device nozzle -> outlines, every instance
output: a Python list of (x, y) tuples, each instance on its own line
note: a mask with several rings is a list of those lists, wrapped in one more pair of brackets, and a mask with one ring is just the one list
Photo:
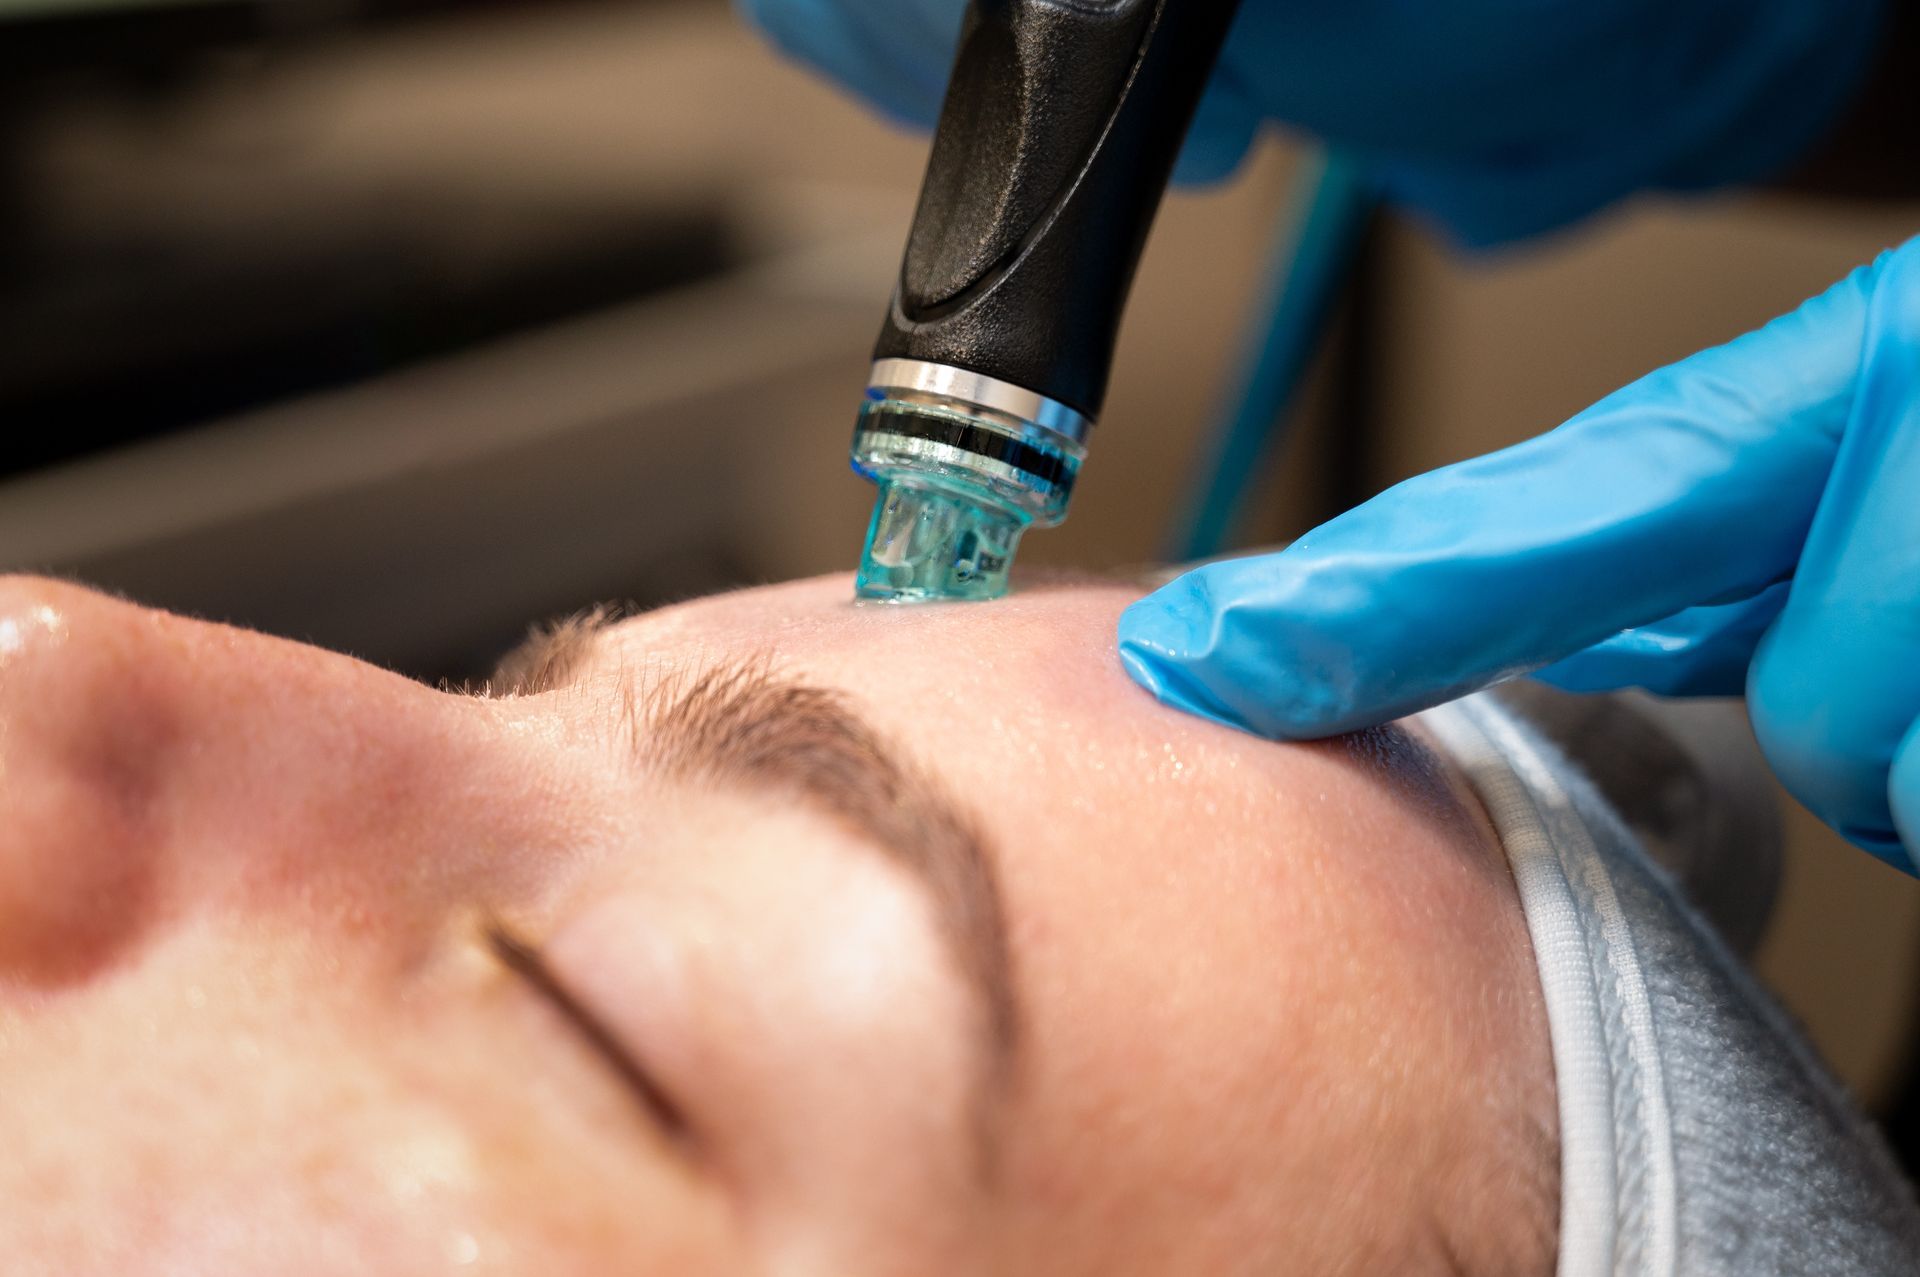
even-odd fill
[(1063, 520), (1085, 449), (1086, 420), (1074, 411), (1034, 393), (964, 370), (906, 360), (879, 360), (855, 426), (850, 458), (853, 469), (880, 488), (855, 585), (858, 597), (898, 602), (994, 599), (1004, 594), (1019, 541), (1029, 527), (1050, 527)]
[(1015, 550), (1031, 519), (1009, 507), (938, 484), (882, 478), (856, 581), (856, 593), (859, 598), (903, 602), (993, 599), (1005, 594)]

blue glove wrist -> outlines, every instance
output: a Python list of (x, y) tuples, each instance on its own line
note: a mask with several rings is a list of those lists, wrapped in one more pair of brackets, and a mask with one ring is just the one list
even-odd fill
[[(1565, 225), (1641, 189), (1694, 190), (1768, 178), (1797, 161), (1831, 129), (1864, 77), (1890, 0), (1478, 0), (1422, 5), (1360, 0), (1334, 5), (1302, 5), (1293, 0), (1246, 0), (1189, 138), (1178, 177), (1205, 181), (1231, 174), (1264, 121), (1277, 121), (1315, 133), (1372, 169), (1389, 198), (1471, 246), (1506, 242)], [(791, 55), (839, 79), (895, 121), (926, 127), (938, 115), (965, 0), (737, 0), (744, 12)]]
[[(1884, 0), (1834, 0), (1830, 3), (1801, 3), (1742, 4), (1737, 14), (1710, 14), (1690, 32), (1649, 33), (1644, 51), (1655, 65), (1643, 86), (1625, 78), (1609, 90), (1635, 100), (1615, 114), (1585, 123), (1570, 114), (1560, 129), (1545, 129), (1535, 138), (1431, 157), (1390, 147), (1364, 152), (1388, 198), (1466, 247), (1484, 248), (1564, 227), (1638, 191), (1694, 192), (1766, 181), (1792, 167), (1833, 130), (1866, 76), (1886, 18)], [(1667, 39), (1698, 51), (1695, 59), (1657, 56)], [(1707, 6), (1673, 6), (1675, 29)]]

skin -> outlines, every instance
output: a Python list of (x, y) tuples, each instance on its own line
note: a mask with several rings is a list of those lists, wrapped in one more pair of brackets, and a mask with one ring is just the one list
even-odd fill
[[(22, 578), (0, 582), (0, 1199), (0, 1250), (10, 1274), (499, 1273), (1057, 1274), (1551, 1272), (1555, 1209), (1551, 1065), (1532, 956), (1500, 849), (1459, 782), (1407, 734), (1280, 747), (1159, 709), (1120, 672), (1109, 637), (1131, 588), (1049, 585), (985, 607), (856, 607), (838, 577), (706, 599), (626, 622), (602, 634), (568, 686), (536, 696), (482, 698), (433, 690), (333, 653), (137, 608), (72, 586)], [(990, 1097), (991, 1155), (972, 1116), (982, 1019), (920, 885), (833, 817), (791, 799), (634, 768), (620, 729), (623, 682), (656, 682), (732, 655), (836, 689), (900, 751), (958, 795), (992, 845), (1020, 1009), (1018, 1051)], [(510, 925), (674, 1101), (686, 1129), (668, 1130), (572, 1022), (500, 962), (486, 937), (494, 919)]]

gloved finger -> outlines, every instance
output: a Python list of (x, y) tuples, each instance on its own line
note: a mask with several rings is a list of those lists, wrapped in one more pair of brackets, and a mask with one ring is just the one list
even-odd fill
[(1920, 714), (1920, 255), (1908, 254), (1889, 263), (1869, 306), (1864, 356), (1845, 433), (1805, 543), (1791, 592), (1779, 619), (1759, 647), (1748, 691), (1756, 733), (1771, 764), (1797, 799), (1850, 840), (1886, 859), (1900, 855), (1900, 839), (1890, 804), (1889, 785), (1894, 755)]
[(1897, 865), (1912, 874), (1920, 875), (1920, 865), (1916, 861), (1914, 849), (1920, 847), (1920, 721), (1916, 721), (1896, 751), (1890, 775), (1890, 804), (1904, 849), (1904, 864)]
[(875, 7), (818, 0), (735, 0), (742, 14), (770, 38), (781, 51), (846, 86), (883, 114), (899, 122), (923, 129), (936, 121), (953, 61), (965, 0), (926, 0)]
[(1756, 647), (1785, 604), (1789, 583), (1781, 582), (1743, 602), (1687, 609), (1664, 620), (1625, 631), (1537, 671), (1534, 677), (1568, 691), (1586, 693), (1637, 687), (1666, 696), (1739, 696), (1744, 692)]
[(1225, 71), (1216, 75), (1204, 93), (1175, 168), (1174, 182), (1189, 186), (1200, 186), (1224, 181), (1238, 169), (1260, 128), (1263, 116)]
[(1120, 620), (1120, 646), (1128, 668), (1162, 699), (1268, 736), (1311, 737), (1357, 729), (1433, 705), (1514, 674), (1535, 670), (1619, 632), (1690, 608), (1750, 597), (1791, 573), (1845, 423), (1871, 298), (1885, 258), (1761, 329), (1645, 378), (1549, 433), (1504, 451), (1415, 478), (1307, 534), (1277, 556), (1202, 566), (1130, 607)]

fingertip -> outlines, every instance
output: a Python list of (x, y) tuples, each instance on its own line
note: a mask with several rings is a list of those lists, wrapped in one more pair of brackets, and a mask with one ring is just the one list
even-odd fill
[(1204, 568), (1190, 571), (1124, 609), (1117, 626), (1118, 651), (1124, 668), (1133, 679), (1165, 705), (1233, 729), (1267, 735), (1263, 724), (1246, 714), (1247, 699), (1233, 672), (1217, 669), (1219, 630), (1209, 581)]
[(1253, 730), (1207, 690), (1204, 684), (1188, 676), (1189, 672), (1177, 661), (1167, 661), (1149, 645), (1131, 644), (1123, 639), (1119, 651), (1121, 661), (1129, 676), (1163, 705), (1236, 730), (1247, 731)]
[(1185, 576), (1125, 608), (1117, 624), (1117, 648), (1127, 674), (1164, 704), (1236, 727), (1228, 710), (1194, 675), (1194, 667), (1206, 657), (1204, 610), (1197, 608)]
[(1192, 655), (1196, 647), (1204, 647), (1205, 609), (1194, 596), (1192, 573), (1186, 573), (1126, 607), (1117, 622), (1117, 638), (1122, 655), (1157, 663), (1184, 660)]
[(1164, 704), (1261, 737), (1280, 740), (1321, 738), (1375, 722), (1357, 719), (1313, 661), (1300, 659), (1290, 639), (1297, 628), (1262, 589), (1274, 583), (1270, 559), (1224, 561), (1194, 569), (1126, 609), (1118, 625), (1119, 652), (1129, 674)]

